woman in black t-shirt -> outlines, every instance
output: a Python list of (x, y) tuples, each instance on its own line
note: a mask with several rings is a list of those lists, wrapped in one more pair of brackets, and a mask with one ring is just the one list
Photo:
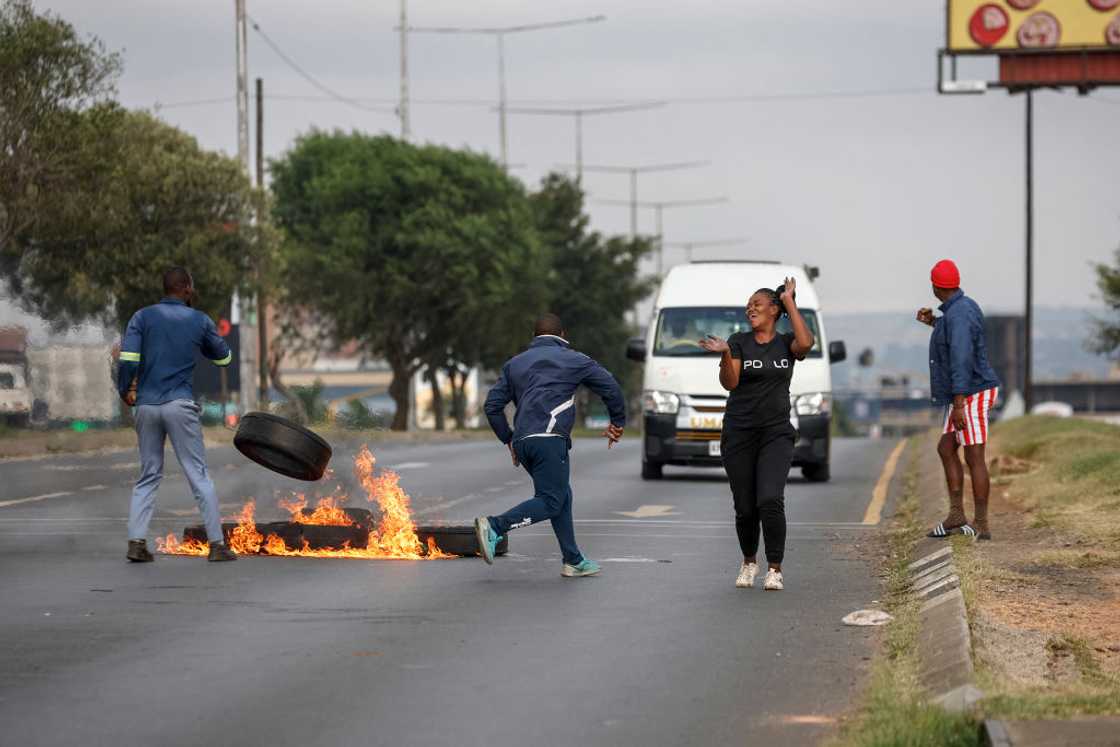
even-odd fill
[[(765, 590), (783, 590), (782, 564), (786, 533), (784, 490), (791, 463), (796, 433), (790, 422), (790, 382), (795, 361), (803, 359), (815, 342), (795, 303), (795, 279), (789, 278), (776, 290), (763, 288), (751, 295), (745, 312), (752, 331), (735, 333), (726, 341), (710, 335), (699, 343), (705, 350), (721, 353), (719, 381), (730, 393), (725, 411), (720, 450), (733, 495), (736, 529), (743, 556), (736, 587), (752, 588), (758, 571), (757, 554), (761, 527), (768, 565), (764, 586)], [(783, 313), (789, 315), (793, 333), (777, 334), (776, 325)]]

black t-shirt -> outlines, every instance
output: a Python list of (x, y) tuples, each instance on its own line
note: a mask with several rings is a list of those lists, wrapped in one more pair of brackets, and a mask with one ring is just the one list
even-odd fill
[(727, 402), (724, 420), (724, 428), (763, 428), (790, 422), (790, 386), (795, 360), (790, 347), (794, 339), (793, 333), (777, 334), (768, 344), (759, 344), (751, 331), (734, 333), (728, 340), (731, 356), (743, 362), (738, 386), (731, 392)]

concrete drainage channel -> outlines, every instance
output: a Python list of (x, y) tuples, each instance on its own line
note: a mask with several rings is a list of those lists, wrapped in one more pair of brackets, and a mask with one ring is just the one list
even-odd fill
[[(953, 563), (953, 548), (942, 539), (923, 539), (914, 551), (918, 558), (907, 566), (911, 576), (911, 592), (920, 600), (918, 644), (921, 682), (926, 691), (932, 694), (932, 702), (951, 712), (967, 711), (984, 697), (975, 684), (971, 637), (959, 576)], [(987, 718), (980, 726), (981, 744), (990, 747), (1040, 747), (1044, 745), (1120, 745), (1120, 719), (1090, 719), (1046, 721), (1013, 721)]]

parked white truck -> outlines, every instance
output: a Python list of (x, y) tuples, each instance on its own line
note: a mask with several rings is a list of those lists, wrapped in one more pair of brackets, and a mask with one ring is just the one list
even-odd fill
[(16, 327), (0, 328), (0, 422), (18, 426), (26, 425), (30, 418), (33, 399), (29, 379), (28, 359), (26, 354), (27, 340), (26, 330)]
[[(760, 288), (775, 288), (788, 276), (797, 282), (797, 304), (816, 341), (806, 360), (796, 363), (791, 384), (791, 421), (798, 433), (793, 462), (811, 482), (830, 479), (830, 430), (832, 395), (830, 365), (844, 360), (847, 354), (843, 341), (828, 342), (819, 300), (811, 282), (817, 270), (772, 262), (751, 261), (735, 262), (696, 262), (671, 268), (661, 284), (645, 338), (630, 340), (627, 357), (644, 363), (641, 476), (645, 479), (661, 479), (664, 465), (720, 466), (720, 437), (727, 394), (718, 381), (717, 355), (705, 351), (696, 343), (707, 334), (727, 339), (732, 333), (750, 330), (744, 310), (749, 296)], [(779, 332), (789, 332), (788, 318), (779, 322)]]

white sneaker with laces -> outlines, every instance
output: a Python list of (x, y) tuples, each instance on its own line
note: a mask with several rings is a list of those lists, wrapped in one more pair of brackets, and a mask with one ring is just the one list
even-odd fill
[(782, 572), (771, 568), (767, 572), (764, 584), (764, 590), (783, 590), (784, 588)]
[(735, 583), (736, 587), (741, 588), (750, 588), (754, 585), (758, 569), (757, 563), (743, 561), (741, 568)]

